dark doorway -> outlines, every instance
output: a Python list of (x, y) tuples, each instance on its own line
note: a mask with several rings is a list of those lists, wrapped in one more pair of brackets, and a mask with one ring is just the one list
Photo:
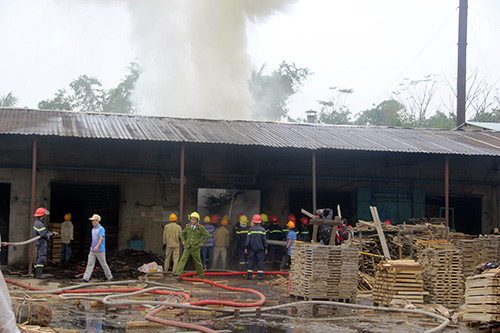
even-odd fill
[[(474, 235), (482, 234), (482, 203), (481, 198), (473, 197), (449, 197), (450, 219), (450, 228), (463, 233)], [(445, 202), (444, 197), (426, 196), (426, 217), (445, 217)]]
[[(120, 186), (116, 185), (61, 184), (54, 182), (51, 186), (51, 204), (50, 215), (51, 229), (56, 230), (64, 220), (64, 215), (70, 212), (72, 216), (71, 220), (74, 226), (74, 240), (72, 244), (72, 254), (71, 261), (78, 260), (76, 261), (86, 260), (89, 252), (91, 240), (91, 232), (92, 226), (88, 218), (97, 213), (102, 219), (102, 224), (106, 231), (105, 245), (107, 253), (117, 250), (118, 244), (119, 208), (120, 190)], [(53, 261), (58, 262), (60, 253), (60, 246), (55, 238), (51, 248)]]
[[(338, 215), (337, 212), (337, 205), (340, 205), (342, 217), (346, 218), (350, 224), (355, 224), (353, 220), (354, 216), (352, 210), (351, 197), (351, 193), (342, 193), (336, 192), (322, 191), (317, 193), (317, 209), (330, 208), (334, 211), (334, 216)], [(311, 191), (292, 191), (290, 194), (290, 207), (291, 213), (297, 217), (301, 217), (305, 216), (301, 212), (302, 208), (312, 213), (312, 195)]]
[[(9, 230), (10, 200), (10, 184), (6, 183), (0, 183), (0, 231), (2, 242), (9, 240)], [(8, 264), (8, 246), (6, 247), (2, 247), (0, 254), (0, 264), (4, 265)]]

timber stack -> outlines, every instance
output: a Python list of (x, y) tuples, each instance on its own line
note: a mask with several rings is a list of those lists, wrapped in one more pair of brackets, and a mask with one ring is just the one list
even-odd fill
[(419, 252), (419, 262), (423, 269), (424, 290), (428, 292), (428, 299), (425, 299), (426, 303), (437, 303), (449, 308), (456, 308), (461, 305), (464, 291), (462, 256), (462, 251), (456, 248), (429, 248)]
[(500, 322), (500, 268), (486, 270), (481, 274), (467, 278), (466, 282), (465, 301), (466, 307), (464, 317), (464, 321), (469, 322)]
[(422, 268), (419, 263), (409, 259), (393, 260), (381, 262), (377, 267), (373, 292), (373, 301), (374, 305), (378, 305), (389, 306), (392, 301), (399, 299), (409, 302), (416, 305), (424, 305), (424, 288), (422, 276)]
[(358, 249), (354, 247), (344, 246), (326, 246), (318, 244), (296, 243), (293, 255), (292, 265), (290, 271), (291, 289), (290, 293), (295, 296), (302, 297), (306, 299), (350, 300), (354, 300), (357, 291), (358, 265), (359, 258)]

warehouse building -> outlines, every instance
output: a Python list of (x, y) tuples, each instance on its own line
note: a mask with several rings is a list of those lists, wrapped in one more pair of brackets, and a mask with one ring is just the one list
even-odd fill
[[(12, 108), (0, 108), (0, 229), (2, 240), (20, 241), (31, 237), (32, 211), (40, 205), (50, 210), (50, 222), (62, 222), (64, 214), (71, 213), (76, 235), (73, 249), (76, 259), (86, 260), (91, 228), (88, 218), (96, 212), (102, 216), (107, 235), (106, 244), (108, 251), (137, 247), (149, 251), (161, 252), (161, 233), (170, 213), (179, 214), (185, 222), (190, 211), (197, 210), (203, 215), (230, 215), (232, 224), (240, 211), (246, 214), (263, 213), (277, 215), (282, 222), (291, 212), (300, 217), (300, 210), (341, 206), (342, 215), (354, 224), (357, 220), (371, 220), (369, 205), (377, 206), (381, 219), (397, 223), (408, 223), (410, 218), (445, 216), (448, 197), (449, 226), (457, 231), (473, 234), (487, 233), (500, 224), (500, 132), (490, 129), (460, 130), (456, 131), (378, 127), (341, 126), (260, 121), (236, 121), (104, 114)], [(28, 262), (27, 247), (13, 247), (0, 253), (2, 264), (24, 264)]]

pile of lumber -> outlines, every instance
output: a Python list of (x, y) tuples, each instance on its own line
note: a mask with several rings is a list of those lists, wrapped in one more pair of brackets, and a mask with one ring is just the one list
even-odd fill
[(449, 308), (458, 308), (462, 303), (464, 288), (462, 262), (462, 251), (456, 248), (428, 248), (419, 252), (418, 259), (423, 269), (424, 290), (428, 292), (428, 297), (424, 300), (429, 303), (437, 303)]
[(324, 246), (319, 244), (301, 243), (296, 243), (292, 259), (292, 263), (290, 272), (291, 288), (290, 293), (295, 296), (302, 297), (308, 299), (354, 299), (357, 291), (358, 264), (359, 258), (358, 249), (354, 247), (344, 246)]
[(466, 307), (464, 317), (464, 321), (469, 322), (500, 322), (500, 268), (485, 270), (482, 274), (467, 278), (466, 283), (465, 301)]
[(500, 236), (490, 236), (481, 236), (478, 238), (467, 240), (460, 240), (456, 243), (458, 248), (463, 251), (463, 267), (464, 277), (466, 278), (476, 274), (476, 268), (478, 265), (490, 262), (500, 262)]
[(408, 259), (402, 260), (394, 260), (381, 262), (377, 267), (375, 278), (373, 293), (373, 304), (378, 305), (389, 306), (392, 301), (396, 299), (401, 299), (413, 304), (424, 305), (424, 288), (422, 276), (422, 268), (418, 262)]

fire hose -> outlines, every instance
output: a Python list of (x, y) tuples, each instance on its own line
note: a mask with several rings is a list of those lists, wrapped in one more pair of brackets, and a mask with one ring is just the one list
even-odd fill
[[(236, 307), (259, 307), (265, 303), (265, 296), (259, 292), (249, 288), (240, 288), (223, 285), (206, 279), (192, 278), (186, 277), (196, 274), (194, 273), (185, 273), (181, 275), (180, 280), (206, 283), (218, 287), (228, 290), (248, 292), (258, 296), (259, 300), (253, 303), (243, 303), (214, 300), (206, 300), (187, 303), (189, 299), (188, 295), (179, 291), (159, 290), (169, 288), (157, 283), (157, 287), (153, 287), (148, 289), (138, 288), (104, 289), (76, 289), (84, 285), (73, 286), (47, 291), (31, 287), (21, 283), (6, 279), (6, 282), (12, 283), (32, 290), (33, 291), (10, 291), (16, 292), (71, 294), (77, 296), (73, 294), (97, 293), (124, 292), (127, 294), (113, 295), (104, 296), (102, 302), (109, 305), (126, 304), (143, 304), (160, 305), (160, 307), (152, 311), (145, 316), (147, 320), (171, 326), (193, 329), (203, 332), (212, 333), (217, 332), (210, 329), (199, 325), (176, 322), (153, 317), (158, 313), (170, 307), (210, 311), (214, 310), (200, 305), (215, 304)], [(364, 305), (326, 301), (300, 301), (274, 306), (259, 308), (260, 313), (273, 311), (301, 305), (326, 305), (356, 309), (369, 309), (378, 311), (408, 313), (425, 315), (443, 321), (440, 325), (425, 332), (427, 333), (438, 332), (445, 328), (451, 322), (448, 318), (426, 311), (406, 309), (379, 307)], [(114, 298), (125, 297), (146, 292), (157, 294), (176, 294), (185, 297), (184, 301), (179, 303), (174, 302), (156, 301), (137, 301), (133, 300), (119, 301), (113, 301)], [(210, 276), (220, 276), (243, 275), (247, 272), (206, 272), (205, 275)], [(257, 308), (240, 310), (240, 314), (255, 316), (257, 312)], [(218, 312), (229, 313), (233, 313), (235, 310), (221, 308), (216, 310)], [(128, 282), (138, 282), (134, 281), (109, 282), (101, 283), (106, 285), (113, 284), (122, 284)], [(266, 274), (289, 274), (282, 272), (263, 272)], [(288, 316), (273, 314), (269, 316), (287, 318)], [(232, 318), (231, 315), (222, 319)]]

